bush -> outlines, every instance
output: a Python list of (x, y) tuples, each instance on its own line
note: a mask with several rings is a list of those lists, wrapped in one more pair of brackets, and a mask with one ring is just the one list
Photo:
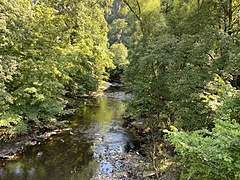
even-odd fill
[(177, 163), (179, 166), (181, 173), (181, 179), (240, 179), (240, 124), (233, 122), (218, 120), (215, 121), (215, 126), (212, 131), (206, 130), (199, 130), (191, 132), (185, 132), (179, 131), (173, 127), (173, 132), (169, 132), (169, 138), (172, 144), (175, 145), (175, 150), (177, 154)]
[(2, 114), (0, 114), (0, 140), (5, 139), (8, 137), (10, 138), (23, 133), (26, 133), (27, 129), (27, 126), (25, 122), (23, 120), (22, 122), (22, 117), (18, 115), (11, 112), (6, 112)]

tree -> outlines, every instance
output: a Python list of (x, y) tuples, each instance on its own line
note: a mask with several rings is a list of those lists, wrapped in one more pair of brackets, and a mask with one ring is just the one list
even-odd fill
[(9, 1), (3, 0), (0, 4), (1, 8), (0, 17), (1, 29), (0, 36), (1, 42), (0, 57), (1, 79), (0, 86), (2, 87), (0, 97), (3, 101), (1, 105), (6, 107), (0, 110), (0, 117), (1, 121), (0, 126), (4, 132), (1, 134), (16, 134), (15, 127), (19, 126), (19, 133), (26, 132), (27, 126), (32, 123), (39, 127), (50, 127), (56, 125), (56, 117), (68, 112), (64, 109), (67, 102), (64, 98), (65, 95), (72, 96), (80, 96), (85, 93), (99, 90), (108, 76), (106, 69), (113, 66), (111, 59), (112, 55), (110, 51), (107, 47), (107, 24), (104, 17), (104, 1), (97, 1), (93, 3), (90, 1), (81, 2), (73, 0), (67, 2), (42, 0), (38, 1), (23, 0)]
[(127, 36), (129, 35), (127, 35), (128, 29), (128, 25), (126, 21), (127, 20), (121, 19), (116, 19), (108, 26), (110, 26), (108, 35), (109, 37), (109, 41), (110, 45), (114, 44), (115, 43), (122, 43), (127, 44), (128, 42)]
[[(164, 129), (171, 129), (171, 125), (177, 127), (171, 132), (167, 131), (170, 135), (169, 139), (176, 149), (176, 160), (182, 179), (239, 179), (239, 151), (238, 147), (239, 141), (239, 93), (230, 83), (234, 75), (239, 75), (239, 22), (238, 17), (240, 5), (238, 1), (223, 1), (219, 0), (209, 1), (193, 0), (189, 1), (183, 0), (161, 0), (159, 6), (155, 6), (144, 11), (145, 7), (151, 7), (151, 1), (130, 0), (124, 1), (129, 8), (141, 28), (136, 29), (138, 35), (129, 51), (129, 65), (126, 71), (126, 79), (128, 90), (134, 95), (129, 105), (130, 115), (137, 117), (147, 117), (146, 122), (155, 126), (148, 125), (152, 129), (151, 139), (155, 145), (161, 148), (160, 144), (163, 139), (158, 132)], [(159, 155), (155, 147), (152, 151), (154, 162)], [(149, 19), (154, 19), (153, 24)], [(149, 13), (152, 9), (154, 13)]]
[[(219, 22), (221, 22), (223, 16), (219, 15), (224, 13), (213, 8), (222, 6), (220, 2), (191, 1), (187, 2), (183, 1), (162, 1), (160, 6), (153, 6), (154, 8), (159, 7), (160, 13), (152, 15), (154, 18), (158, 17), (153, 24), (153, 28), (157, 24), (158, 29), (150, 28), (141, 28), (149, 33), (143, 34), (142, 39), (136, 43), (135, 47), (130, 50), (130, 63), (127, 72), (127, 78), (129, 85), (129, 90), (133, 92), (135, 96), (131, 104), (139, 115), (155, 115), (165, 122), (165, 125), (173, 123), (185, 129), (198, 129), (202, 127), (213, 127), (212, 119), (214, 115), (214, 110), (199, 97), (203, 93), (212, 93), (207, 87), (209, 82), (213, 81), (216, 75), (220, 75), (224, 81), (229, 81), (233, 70), (229, 65), (237, 67), (237, 61), (234, 56), (238, 57), (239, 52), (237, 36), (229, 36), (229, 34), (219, 29)], [(142, 4), (138, 0), (141, 10), (141, 19), (136, 18), (143, 26), (151, 16), (146, 9), (144, 12), (145, 7), (151, 7), (152, 2)], [(131, 9), (136, 13), (136, 9), (133, 3)], [(127, 6), (131, 6), (129, 1)], [(152, 27), (149, 23), (147, 27)]]
[(120, 80), (121, 77), (120, 77), (123, 73), (124, 70), (128, 64), (128, 58), (127, 60), (128, 54), (128, 49), (123, 45), (125, 44), (119, 43), (120, 44), (116, 43), (110, 47), (111, 52), (114, 54), (113, 63), (116, 67), (116, 68), (110, 71), (111, 76), (110, 79)]

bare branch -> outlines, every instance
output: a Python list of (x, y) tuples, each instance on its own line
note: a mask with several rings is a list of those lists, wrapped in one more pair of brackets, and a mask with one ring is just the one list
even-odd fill
[(136, 0), (138, 9), (138, 13), (136, 12), (128, 2), (127, 0), (123, 0), (123, 1), (128, 7), (131, 11), (136, 17), (138, 20), (139, 21), (141, 30), (143, 34), (145, 34), (144, 31), (145, 33), (144, 29), (141, 17), (141, 8), (138, 0)]
[(138, 15), (141, 20), (141, 10), (140, 5), (138, 0), (137, 1), (137, 3), (139, 15)]
[(235, 12), (240, 6), (240, 4), (239, 4), (235, 6), (234, 5), (232, 11)]
[[(123, 1), (129, 8), (131, 11), (141, 23), (141, 19), (139, 15), (133, 9), (130, 4), (127, 2), (127, 0), (123, 0)], [(139, 6), (139, 3), (138, 4), (139, 7), (141, 7)], [(138, 1), (137, 1), (138, 2)]]
[(206, 54), (213, 60), (215, 60), (211, 54), (209, 53)]

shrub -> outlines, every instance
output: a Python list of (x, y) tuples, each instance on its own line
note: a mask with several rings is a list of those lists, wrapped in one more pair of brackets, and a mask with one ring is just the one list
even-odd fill
[(233, 122), (219, 120), (215, 120), (215, 126), (212, 131), (206, 130), (199, 130), (191, 132), (185, 132), (179, 131), (174, 127), (172, 132), (168, 132), (171, 143), (175, 145), (175, 150), (177, 154), (177, 163), (179, 166), (181, 173), (181, 178), (184, 179), (240, 179), (240, 124)]

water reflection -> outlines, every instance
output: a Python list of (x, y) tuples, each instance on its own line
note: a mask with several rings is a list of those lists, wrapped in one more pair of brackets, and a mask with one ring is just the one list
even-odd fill
[(124, 111), (124, 105), (122, 101), (118, 99), (108, 98), (100, 98), (98, 99), (87, 102), (84, 107), (78, 110), (75, 115), (71, 118), (72, 124), (70, 125), (71, 131), (67, 131), (63, 134), (52, 137), (51, 139), (39, 145), (27, 149), (24, 153), (22, 157), (17, 160), (8, 162), (0, 167), (0, 179), (18, 180), (35, 179), (39, 180), (44, 179), (56, 180), (67, 179), (78, 179), (85, 180), (89, 179), (98, 173), (107, 173), (110, 177), (113, 166), (105, 157), (109, 156), (113, 156), (117, 153), (124, 153), (124, 144), (126, 144), (128, 140), (128, 134), (122, 127), (122, 114)]

